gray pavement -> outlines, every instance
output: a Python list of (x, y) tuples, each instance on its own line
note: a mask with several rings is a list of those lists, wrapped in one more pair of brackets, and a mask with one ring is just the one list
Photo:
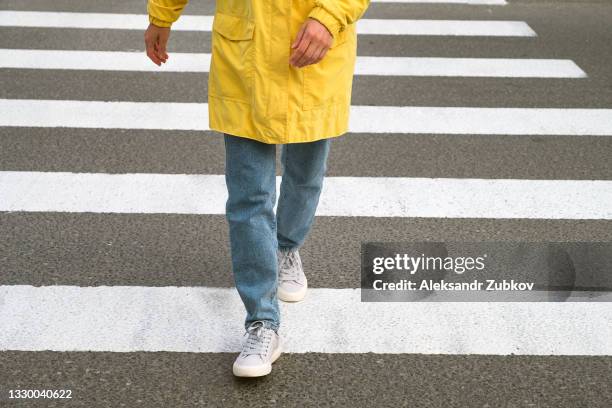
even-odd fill
[[(0, 249), (6, 269), (0, 277), (0, 284), (63, 285), (97, 286), (102, 285), (187, 286), (233, 286), (227, 242), (226, 224), (223, 215), (199, 215), (24, 213), (3, 213), (1, 219), (6, 239), (0, 242)], [(354, 217), (318, 217), (301, 253), (311, 287), (334, 288), (357, 288), (360, 282), (360, 241), (435, 241), (444, 240), (468, 241), (472, 240), (501, 241), (611, 241), (612, 220), (525, 220), (394, 218)]]
[[(81, 406), (85, 407), (244, 406), (593, 407), (612, 407), (612, 356), (518, 356), (367, 354), (286, 354), (276, 363), (272, 376), (252, 382), (233, 378), (230, 369), (233, 353), (178, 353), (38, 352), (0, 351), (0, 356), (0, 406)], [(358, 55), (393, 56), (560, 58), (574, 60), (590, 77), (582, 79), (355, 77), (353, 92), (354, 105), (603, 108), (612, 108), (612, 3), (608, 1), (522, 1), (503, 6), (417, 5), (372, 3), (365, 18), (525, 20), (539, 35), (534, 38), (360, 36)], [(53, 285), (232, 286), (225, 219), (222, 215), (187, 215), (0, 212), (0, 285)], [(357, 176), (612, 180), (612, 137), (477, 136), (349, 134), (334, 141), (329, 162), (329, 176)], [(32, 128), (0, 128), (0, 171), (54, 171), (116, 173), (223, 174), (224, 159), (221, 135), (215, 132)], [(360, 217), (319, 217), (301, 254), (312, 288), (351, 288), (359, 286), (359, 253), (361, 240), (528, 240), (591, 241), (612, 239), (612, 220), (413, 219)], [(206, 102), (206, 74), (0, 69), (0, 98)], [(0, 28), (0, 48), (135, 51), (142, 49), (141, 31), (22, 28)], [(144, 1), (0, 0), (0, 9), (13, 10), (145, 13)], [(7, 389), (40, 388), (72, 389), (72, 401), (8, 401)], [(177, 32), (171, 36), (170, 52), (209, 52), (209, 33)], [(214, 7), (211, 1), (191, 2), (184, 14), (213, 14)]]
[[(612, 369), (612, 360), (608, 357), (588, 357), (462, 356), (375, 354), (288, 354), (278, 360), (271, 375), (260, 379), (250, 380), (234, 378), (227, 368), (233, 362), (234, 354), (188, 353), (59, 353), (43, 352), (39, 353), (5, 352), (0, 355), (0, 362), (15, 385), (25, 388), (41, 384), (58, 389), (72, 389), (73, 401), (62, 401), (31, 403), (32, 407), (94, 406), (113, 407), (172, 407), (176, 406), (221, 407), (414, 407), (538, 407), (607, 408), (612, 397), (612, 390), (609, 386), (609, 374)], [(22, 401), (7, 406), (26, 406)]]
[[(612, 168), (609, 164), (612, 144), (608, 137), (534, 136), (507, 136), (405, 135), (349, 134), (333, 140), (328, 169), (328, 176), (372, 176), (549, 179), (612, 179)], [(0, 164), (4, 170), (25, 171), (62, 171), (120, 173), (143, 172), (181, 174), (224, 174), (223, 140), (217, 132), (188, 131), (128, 130), (39, 128), (4, 128)], [(277, 174), (280, 175), (280, 147), (277, 153)]]

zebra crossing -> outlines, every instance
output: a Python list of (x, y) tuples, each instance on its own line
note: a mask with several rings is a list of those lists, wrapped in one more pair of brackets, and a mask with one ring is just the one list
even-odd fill
[(481, 5), (503, 5), (507, 4), (506, 0), (372, 0), (372, 2), (377, 3), (427, 3), (454, 4)]
[[(349, 130), (356, 133), (381, 134), (436, 134), (529, 135), (539, 135), (612, 136), (612, 109), (508, 108), (384, 106), (352, 106)], [(208, 130), (207, 105), (202, 103), (166, 102), (116, 102), (49, 100), (0, 99), (0, 107), (7, 114), (0, 119), (0, 125), (22, 127), (53, 127), (127, 129), (204, 130)]]
[[(364, 18), (357, 22), (358, 34), (367, 35), (428, 35), (451, 36), (491, 36), (514, 37), (531, 37), (537, 34), (523, 21), (434, 20), (394, 19), (372, 19)], [(96, 13), (14, 11), (0, 10), (0, 27), (33, 27), (132, 30), (142, 30), (142, 26), (147, 24), (149, 18), (145, 15), (131, 14)], [(172, 25), (172, 31), (198, 31), (211, 32), (213, 15), (201, 16), (185, 15)]]
[[(598, 180), (537, 180), (380, 177), (363, 177), (327, 177), (317, 210), (318, 216), (369, 217), (498, 218), (547, 219), (612, 219), (612, 181)], [(46, 211), (61, 212), (201, 214), (224, 214), (227, 196), (224, 175), (121, 174), (18, 172), (0, 172), (0, 190), (4, 199), (0, 206), (0, 211)], [(282, 179), (278, 176), (276, 181), (278, 190)]]
[[(551, 78), (582, 78), (587, 76), (573, 61), (548, 59), (469, 58), (387, 57), (367, 57), (361, 56), (356, 59), (355, 75), (398, 76), (443, 76), (488, 77)], [(208, 72), (210, 64), (210, 54), (186, 53), (174, 53), (172, 60), (159, 67), (143, 62), (141, 52), (82, 51), (48, 50), (22, 50), (0, 49), (0, 68), (33, 69), (57, 69), (80, 70), (175, 72)], [(99, 64), (102, 59), (110, 62), (104, 65)]]
[[(54, 143), (84, 143), (74, 148), (96, 148), (113, 133), (127, 147), (141, 131), (156, 132), (150, 143), (161, 146), (161, 138), (206, 148), (214, 167), (220, 167), (222, 146), (208, 128), (206, 100), (186, 102), (181, 93), (167, 89), (168, 100), (150, 100), (137, 87), (120, 89), (123, 99), (101, 100), (95, 93), (86, 98), (70, 97), (70, 89), (84, 87), (77, 76), (85, 73), (101, 87), (111, 86), (119, 75), (147, 75), (153, 85), (195, 74), (204, 90), (210, 55), (204, 52), (170, 52), (170, 63), (161, 69), (147, 62), (144, 52), (100, 49), (46, 49), (28, 37), (14, 44), (0, 46), (0, 76), (7, 86), (0, 90), (0, 233), (9, 243), (0, 250), (3, 261), (0, 285), (0, 351), (13, 365), (20, 357), (12, 352), (31, 353), (34, 360), (48, 352), (93, 352), (114, 358), (115, 353), (163, 352), (212, 353), (213, 358), (238, 351), (244, 310), (232, 286), (228, 252), (201, 244), (225, 240), (207, 235), (200, 242), (180, 240), (181, 247), (162, 248), (153, 236), (141, 237), (134, 226), (163, 221), (174, 235), (194, 224), (207, 231), (222, 231), (226, 189), (222, 174), (184, 171), (182, 153), (168, 152), (176, 166), (164, 172), (148, 170), (122, 171), (132, 160), (119, 154), (122, 146), (115, 146), (119, 171), (110, 163), (80, 163), (80, 169), (41, 170)], [(359, 162), (361, 142), (380, 148), (389, 141), (407, 153), (421, 137), (460, 158), (468, 147), (496, 144), (502, 148), (537, 145), (598, 145), (602, 157), (576, 152), (575, 166), (547, 179), (521, 176), (458, 177), (443, 157), (438, 165), (443, 176), (424, 176), (406, 162), (396, 164), (367, 160), (361, 165), (376, 175), (355, 174), (338, 164), (345, 159), (331, 154), (333, 173), (326, 179), (311, 242), (304, 250), (315, 283), (303, 305), (282, 305), (282, 333), (287, 339), (288, 359), (322, 355), (331, 360), (373, 358), (386, 362), (385, 353), (404, 359), (411, 355), (469, 356), (586, 357), (579, 364), (596, 367), (587, 357), (612, 356), (612, 311), (606, 303), (361, 303), (359, 297), (358, 242), (388, 237), (422, 240), (452, 236), (495, 240), (504, 229), (504, 239), (610, 240), (612, 213), (612, 176), (604, 154), (612, 145), (612, 108), (607, 100), (579, 108), (580, 100), (509, 106), (501, 94), (484, 104), (413, 105), (410, 82), (406, 84), (388, 105), (374, 87), (351, 110), (350, 134), (336, 141), (336, 146)], [(357, 55), (356, 87), (366, 83), (435, 80), (507, 81), (509, 92), (529, 92), (526, 82), (555, 87), (589, 87), (600, 75), (572, 56), (559, 53), (525, 57), (521, 48), (541, 39), (539, 25), (501, 11), (514, 5), (503, 0), (372, 0), (371, 8), (358, 25), (359, 42), (382, 36), (408, 42), (426, 38), (450, 38), (462, 42), (499, 40), (518, 45), (513, 55), (459, 57), (439, 54), (435, 48), (427, 55)], [(114, 31), (139, 36), (146, 25), (142, 2), (127, 1), (120, 10), (100, 10), (100, 5), (59, 2), (42, 7), (40, 1), (29, 0), (0, 11), (0, 32), (13, 33), (22, 30), (67, 30), (67, 44), (78, 42), (80, 36)], [(211, 258), (192, 260), (218, 269), (201, 271), (201, 276), (171, 284), (137, 265), (145, 256), (170, 267), (161, 258), (180, 259), (185, 252)], [(213, 2), (207, 1), (189, 7), (174, 27), (174, 41), (211, 31)], [(50, 82), (68, 72), (75, 73), (60, 92), (24, 87), (24, 99), (7, 94), (13, 74), (29, 73)], [(75, 238), (72, 255), (104, 241), (104, 250), (76, 260), (52, 243), (59, 235), (44, 225), (64, 226)], [(443, 15), (429, 15), (427, 19), (379, 18), (388, 7), (428, 7)], [(133, 259), (111, 244), (115, 234), (122, 243), (140, 239), (141, 253)], [(41, 228), (31, 239), (48, 250), (33, 251), (17, 229)], [(137, 283), (121, 275), (121, 262), (109, 262), (108, 257), (130, 262), (126, 270), (140, 269)], [(461, 19), (443, 7), (447, 4), (476, 15), (478, 19)], [(590, 176), (589, 158), (599, 162), (601, 180)], [(320, 254), (355, 257), (329, 263)], [(482, 157), (495, 175), (503, 173), (490, 158)], [(444, 225), (464, 225), (469, 232), (450, 232)], [(525, 166), (563, 166), (568, 164), (525, 162)], [(490, 9), (491, 19), (482, 19), (482, 8)], [(9, 160), (2, 150), (19, 154)], [(113, 228), (100, 230), (112, 218)]]
[[(361, 303), (359, 289), (311, 289), (306, 303), (300, 308), (282, 304), (283, 321), (292, 328), (286, 331), (286, 353), (416, 353), (437, 354), (610, 355), (612, 347), (597, 336), (584, 337), (596, 327), (601, 327), (601, 336), (612, 336), (612, 328), (609, 324), (609, 306), (605, 303), (579, 303), (569, 308), (562, 303), (435, 303), (417, 303), (408, 308), (401, 303)], [(50, 286), (46, 287), (16, 286), (9, 289), (0, 286), (6, 304), (2, 311), (7, 334), (3, 333), (3, 346), (12, 350), (104, 351), (123, 352), (145, 351), (210, 352), (214, 353), (239, 351), (242, 328), (235, 324), (243, 319), (241, 300), (232, 288), (154, 287), (123, 286), (101, 287)], [(23, 335), (23, 325), (41, 327), (35, 335)], [(448, 342), (448, 331), (461, 335), (465, 342)], [(354, 328), (375, 325), (381, 330), (368, 331), (366, 335)], [(565, 330), (557, 330), (555, 319), (564, 314)], [(409, 308), (411, 319), (397, 319), (406, 313)], [(492, 323), (479, 328), (479, 322), (486, 319)], [(418, 337), (432, 339), (424, 344)], [(120, 321), (114, 313), (122, 310)], [(209, 327), (211, 331), (202, 331), (202, 327)], [(306, 339), (300, 333), (310, 333)], [(141, 329), (144, 323), (148, 330)]]

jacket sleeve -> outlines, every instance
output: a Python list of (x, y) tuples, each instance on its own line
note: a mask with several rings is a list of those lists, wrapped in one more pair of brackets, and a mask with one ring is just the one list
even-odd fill
[(307, 16), (317, 20), (324, 25), (332, 34), (335, 37), (337, 33), (344, 30), (348, 24), (352, 24), (362, 17), (369, 5), (370, 0), (315, 0), (315, 6)]
[(160, 27), (170, 27), (179, 17), (184, 8), (187, 4), (189, 0), (148, 0), (147, 5), (147, 10), (149, 18), (149, 22)]

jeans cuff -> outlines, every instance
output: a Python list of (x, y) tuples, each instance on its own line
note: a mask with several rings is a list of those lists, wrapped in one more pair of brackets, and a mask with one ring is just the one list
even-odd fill
[[(274, 331), (278, 333), (278, 332), (280, 325), (279, 323), (267, 320), (259, 320), (264, 323), (263, 324), (264, 327), (273, 329)], [(245, 323), (245, 330), (248, 329), (249, 325), (253, 322), (249, 323)]]
[(293, 247), (289, 247), (279, 246), (278, 248), (280, 251), (285, 253), (294, 251), (300, 248), (297, 246)]

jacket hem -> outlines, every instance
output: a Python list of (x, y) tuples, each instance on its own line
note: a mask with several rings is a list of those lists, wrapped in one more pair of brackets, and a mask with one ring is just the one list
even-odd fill
[[(349, 120), (350, 106), (344, 102), (329, 105), (305, 111), (301, 110), (289, 111), (286, 116), (263, 118), (258, 122), (249, 104), (208, 94), (208, 105), (209, 129), (216, 131), (259, 141), (268, 144), (282, 144), (311, 142), (323, 139), (339, 137), (347, 133)], [(292, 133), (287, 133), (290, 128)]]

